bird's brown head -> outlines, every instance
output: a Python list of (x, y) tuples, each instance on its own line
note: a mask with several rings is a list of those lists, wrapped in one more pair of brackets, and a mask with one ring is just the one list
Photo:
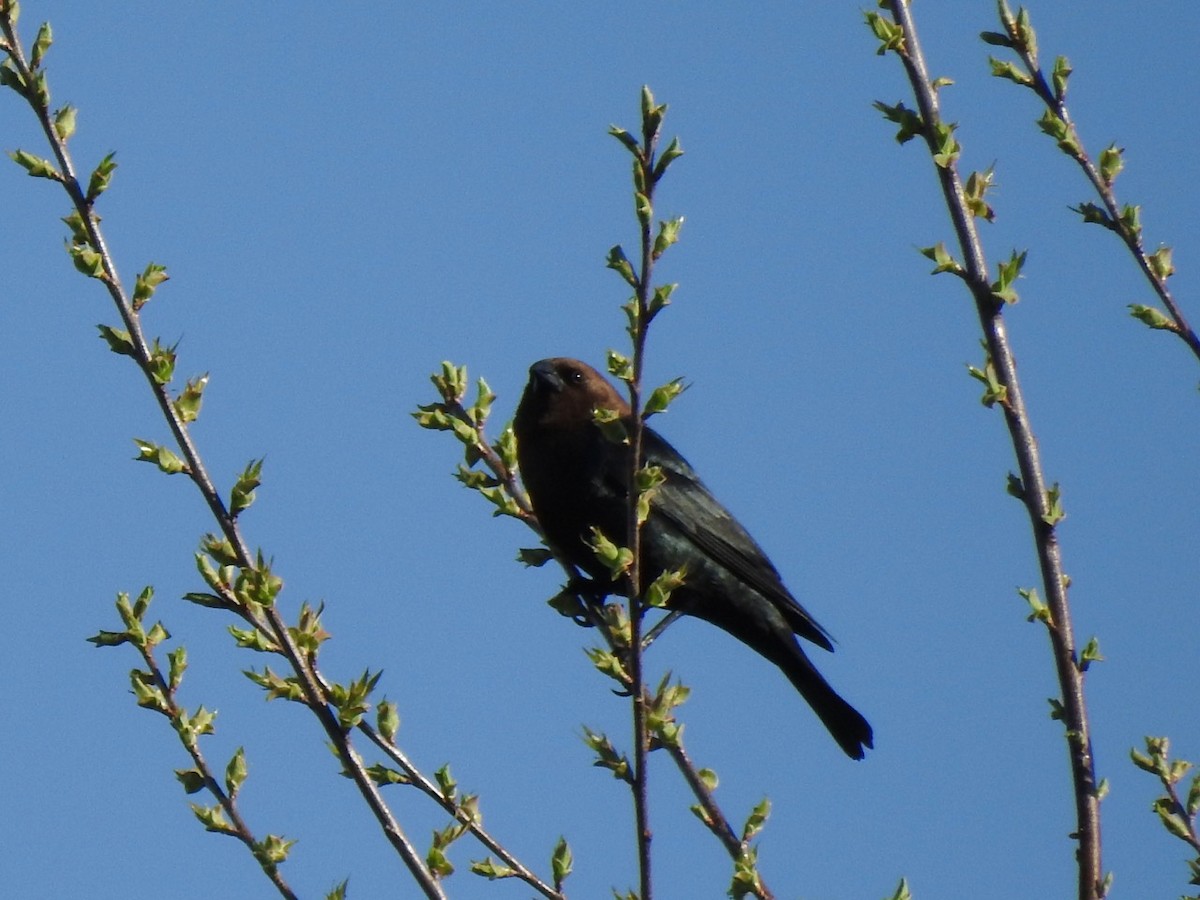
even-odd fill
[(541, 428), (577, 427), (591, 422), (593, 409), (610, 409), (627, 416), (629, 406), (608, 380), (594, 368), (579, 360), (564, 357), (542, 359), (530, 367), (530, 377), (517, 410), (515, 423), (518, 434)]

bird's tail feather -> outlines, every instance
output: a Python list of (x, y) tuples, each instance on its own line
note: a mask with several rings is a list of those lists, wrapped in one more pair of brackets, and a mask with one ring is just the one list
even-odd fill
[(873, 748), (873, 731), (866, 719), (834, 690), (801, 652), (780, 667), (820, 719), (834, 739), (848, 756), (854, 759), (863, 759), (866, 748)]

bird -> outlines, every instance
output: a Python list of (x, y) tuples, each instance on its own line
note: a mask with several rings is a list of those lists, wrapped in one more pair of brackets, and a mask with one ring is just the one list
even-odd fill
[[(669, 595), (667, 608), (705, 620), (731, 634), (783, 671), (848, 757), (860, 760), (873, 745), (873, 731), (867, 720), (831, 687), (804, 652), (797, 636), (831, 652), (834, 646), (829, 635), (787, 589), (766, 554), (731, 513), (714, 497), (685, 458), (652, 428), (643, 427), (642, 463), (660, 467), (666, 479), (653, 496), (641, 534), (641, 591), (663, 571), (685, 569), (684, 582)], [(631, 446), (612, 440), (596, 424), (594, 410), (614, 411), (629, 430), (633, 411), (615, 388), (598, 370), (576, 359), (555, 356), (534, 363), (513, 420), (519, 473), (549, 549), (600, 584), (611, 581), (610, 570), (599, 562), (589, 544), (593, 526), (617, 546), (625, 545)], [(627, 579), (620, 578), (607, 593), (627, 594)]]

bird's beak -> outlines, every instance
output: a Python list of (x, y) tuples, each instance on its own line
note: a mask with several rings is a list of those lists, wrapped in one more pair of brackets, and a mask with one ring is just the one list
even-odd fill
[(561, 391), (565, 386), (563, 380), (558, 374), (551, 360), (542, 360), (532, 365), (530, 369), (530, 386), (537, 390), (548, 390), (556, 393)]

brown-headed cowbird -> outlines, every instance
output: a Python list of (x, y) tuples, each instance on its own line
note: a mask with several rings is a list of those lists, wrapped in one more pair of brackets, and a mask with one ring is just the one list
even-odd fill
[[(647, 426), (643, 434), (643, 463), (660, 466), (667, 478), (652, 500), (649, 517), (641, 529), (641, 589), (666, 570), (686, 569), (683, 585), (671, 593), (669, 607), (711, 622), (743, 642), (783, 670), (847, 755), (860, 760), (873, 744), (872, 729), (865, 719), (830, 687), (802, 650), (795, 635), (832, 651), (829, 636), (788, 591), (767, 556), (733, 516), (714, 498), (687, 462), (667, 441)], [(610, 577), (587, 544), (593, 525), (617, 545), (625, 545), (630, 447), (607, 439), (594, 422), (593, 409), (615, 410), (629, 423), (630, 407), (596, 369), (571, 358), (551, 358), (534, 363), (514, 421), (520, 472), (547, 542), (557, 553), (602, 584)], [(624, 578), (612, 585), (619, 594), (626, 590)]]

